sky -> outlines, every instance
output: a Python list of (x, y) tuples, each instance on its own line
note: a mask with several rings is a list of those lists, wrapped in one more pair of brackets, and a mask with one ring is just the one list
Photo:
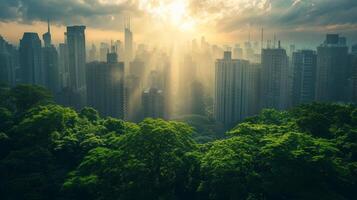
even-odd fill
[(284, 43), (295, 43), (307, 46), (322, 43), (325, 33), (338, 33), (347, 37), (350, 44), (357, 43), (357, 0), (0, 0), (0, 35), (11, 42), (17, 44), (25, 31), (30, 32), (38, 32), (41, 36), (46, 30), (46, 20), (50, 19), (52, 26), (52, 33), (55, 43), (63, 42), (64, 38), (65, 26), (82, 24), (87, 26), (86, 35), (88, 41), (114, 40), (123, 38), (123, 19), (130, 16), (136, 42), (142, 42), (160, 43), (180, 38), (187, 40), (204, 36), (210, 41), (217, 43), (228, 44), (240, 43), (248, 39), (248, 34), (253, 39), (260, 41), (260, 29), (264, 27), (266, 39), (272, 38), (274, 34)]

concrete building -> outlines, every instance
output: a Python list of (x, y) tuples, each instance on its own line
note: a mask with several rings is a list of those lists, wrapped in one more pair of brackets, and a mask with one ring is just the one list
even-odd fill
[(77, 109), (80, 109), (86, 105), (86, 59), (85, 32), (86, 26), (68, 26), (66, 35), (67, 37), (68, 62), (69, 74), (69, 88), (71, 92), (69, 103), (71, 106)]
[(70, 87), (69, 86), (69, 70), (68, 55), (68, 51), (67, 44), (62, 43), (60, 44), (59, 45), (59, 67), (60, 81), (61, 89)]
[(140, 79), (137, 76), (133, 75), (128, 75), (125, 79), (125, 120), (133, 122), (138, 122), (143, 119), (142, 118), (142, 87)]
[(249, 115), (249, 100), (250, 102), (249, 94), (251, 89), (249, 71), (250, 65), (248, 61), (236, 59), (232, 59), (231, 52), (224, 52), (224, 58), (216, 60), (216, 67), (215, 72), (216, 76), (215, 87), (215, 92), (214, 113), (216, 120), (223, 123), (228, 127), (233, 125), (242, 120)]
[(19, 52), (20, 60), (20, 68), (21, 82), (27, 84), (33, 84), (45, 86), (45, 83), (44, 79), (45, 75), (44, 70), (42, 64), (42, 58), (41, 41), (37, 33), (25, 32), (20, 42)]
[[(109, 62), (96, 62), (88, 63), (86, 68), (87, 82), (87, 99), (88, 105), (96, 109), (103, 116), (108, 116), (117, 118), (124, 119), (124, 63), (120, 62), (120, 63), (111, 61)], [(112, 57), (108, 55), (108, 58)]]
[(352, 90), (352, 95), (351, 100), (353, 103), (357, 103), (357, 44), (352, 46), (352, 49), (350, 57), (350, 62), (351, 70), (352, 78), (351, 76)]
[(50, 25), (48, 21), (48, 30), (44, 35), (43, 33), (44, 46), (42, 49), (42, 64), (44, 72), (44, 84), (51, 92), (55, 97), (60, 90), (60, 74), (58, 58), (58, 54), (56, 49), (53, 44), (52, 46), (51, 38)]
[(133, 59), (133, 34), (131, 30), (130, 17), (128, 20), (127, 18), (124, 29), (125, 45), (125, 61), (127, 67), (129, 64)]
[(6, 84), (10, 86), (14, 86), (17, 82), (17, 72), (19, 67), (18, 58), (18, 52), (15, 47), (10, 44), (6, 41), (0, 36), (0, 84)]
[(143, 114), (143, 118), (164, 118), (165, 104), (163, 91), (155, 88), (149, 88), (143, 92), (142, 95), (142, 104)]
[(346, 102), (348, 94), (348, 79), (350, 75), (348, 72), (348, 48), (346, 45), (346, 39), (341, 37), (336, 34), (328, 34), (324, 43), (320, 45), (317, 49), (317, 70), (316, 85), (315, 98), (317, 101), (334, 102)]
[(294, 74), (293, 77), (292, 102), (293, 107), (294, 106), (305, 103), (309, 103), (315, 100), (315, 95), (316, 72), (317, 56), (316, 51), (308, 50), (299, 50), (301, 51), (294, 52), (292, 56), (292, 62)]
[(288, 58), (285, 49), (281, 48), (279, 41), (278, 48), (272, 48), (262, 49), (262, 69), (261, 74), (262, 94), (261, 104), (262, 108), (272, 108), (280, 110), (286, 109), (289, 105), (288, 71)]

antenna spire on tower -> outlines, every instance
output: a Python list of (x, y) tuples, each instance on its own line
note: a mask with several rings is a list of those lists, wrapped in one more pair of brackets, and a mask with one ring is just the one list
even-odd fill
[(49, 18), (47, 18), (48, 32), (49, 34), (50, 32), (50, 22)]

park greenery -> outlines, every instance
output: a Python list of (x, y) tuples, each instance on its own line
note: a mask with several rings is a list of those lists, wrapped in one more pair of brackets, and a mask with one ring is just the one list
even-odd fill
[[(77, 199), (90, 200), (167, 200), (227, 200), (241, 200), (334, 199), (355, 199), (357, 195), (357, 107), (353, 105), (316, 103), (302, 105), (287, 111), (265, 110), (258, 115), (247, 119), (230, 130), (224, 136), (202, 142), (196, 140), (199, 131), (210, 132), (206, 127), (194, 128), (182, 122), (157, 119), (148, 119), (136, 124), (108, 117), (103, 119), (93, 108), (85, 108), (78, 112), (72, 109), (55, 104), (49, 92), (38, 86), (19, 85), (13, 88), (1, 87), (0, 92), (0, 200), (49, 200), (73, 200)], [(193, 116), (193, 119), (207, 123), (207, 119)]]

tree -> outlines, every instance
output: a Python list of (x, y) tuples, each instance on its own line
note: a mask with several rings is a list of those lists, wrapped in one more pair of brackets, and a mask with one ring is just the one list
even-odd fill
[(45, 105), (53, 102), (53, 98), (50, 92), (43, 87), (39, 86), (29, 85), (18, 85), (16, 86), (10, 90), (9, 94), (9, 98), (11, 98), (11, 102), (15, 107), (17, 112), (23, 112), (35, 106), (40, 105)]
[(192, 129), (182, 123), (172, 122), (167, 122), (159, 120), (148, 119), (139, 124), (140, 129), (138, 131), (124, 134), (119, 142), (118, 149), (98, 148), (91, 150), (78, 167), (71, 175), (64, 184), (64, 188), (72, 195), (80, 194), (85, 197), (91, 199), (95, 199), (99, 196), (105, 199), (168, 199), (175, 198), (178, 194), (175, 193), (175, 187), (184, 188), (177, 180), (186, 181), (177, 175), (188, 169), (183, 160), (189, 152), (195, 148), (194, 144), (190, 137)]

